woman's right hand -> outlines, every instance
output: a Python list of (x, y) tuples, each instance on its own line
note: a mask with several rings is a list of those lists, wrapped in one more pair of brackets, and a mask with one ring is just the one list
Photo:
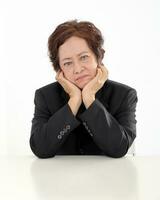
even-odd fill
[(59, 70), (56, 75), (55, 79), (60, 83), (63, 88), (64, 88), (65, 92), (69, 94), (70, 98), (73, 98), (78, 99), (82, 101), (82, 97), (81, 90), (75, 85), (65, 78), (62, 70)]

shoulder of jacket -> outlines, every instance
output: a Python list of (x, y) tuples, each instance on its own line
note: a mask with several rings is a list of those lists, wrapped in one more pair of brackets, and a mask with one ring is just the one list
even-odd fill
[(51, 93), (59, 93), (60, 90), (62, 86), (58, 83), (58, 81), (51, 83), (41, 87), (35, 90), (45, 95), (47, 94), (47, 95)]
[(133, 90), (131, 91), (136, 91), (134, 87), (133, 89), (133, 87), (123, 83), (108, 79), (105, 84), (106, 84), (106, 87), (110, 87), (111, 88), (115, 91), (117, 90), (127, 92)]

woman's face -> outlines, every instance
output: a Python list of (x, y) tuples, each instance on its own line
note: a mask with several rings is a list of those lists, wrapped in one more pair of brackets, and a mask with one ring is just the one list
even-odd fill
[[(81, 89), (92, 79), (96, 76), (97, 70), (97, 65), (98, 65), (96, 57), (89, 47), (86, 41), (82, 38), (74, 36), (73, 36), (68, 39), (59, 47), (59, 52), (58, 50), (59, 56), (59, 63), (60, 67), (64, 73), (65, 78), (67, 79)], [(85, 77), (78, 79), (76, 79), (82, 76), (83, 76), (86, 75)]]

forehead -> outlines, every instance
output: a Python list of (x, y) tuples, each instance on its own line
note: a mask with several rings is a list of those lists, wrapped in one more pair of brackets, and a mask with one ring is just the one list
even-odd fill
[(67, 57), (72, 57), (79, 54), (80, 53), (85, 51), (90, 52), (91, 52), (91, 51), (85, 39), (74, 36), (72, 36), (72, 37), (68, 39), (60, 46), (58, 51), (59, 53), (59, 58), (62, 60)]

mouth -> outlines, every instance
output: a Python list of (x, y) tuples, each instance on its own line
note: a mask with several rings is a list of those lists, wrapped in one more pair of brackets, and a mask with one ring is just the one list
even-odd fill
[(81, 77), (75, 80), (78, 81), (78, 82), (83, 80), (87, 77), (89, 76), (87, 75)]

